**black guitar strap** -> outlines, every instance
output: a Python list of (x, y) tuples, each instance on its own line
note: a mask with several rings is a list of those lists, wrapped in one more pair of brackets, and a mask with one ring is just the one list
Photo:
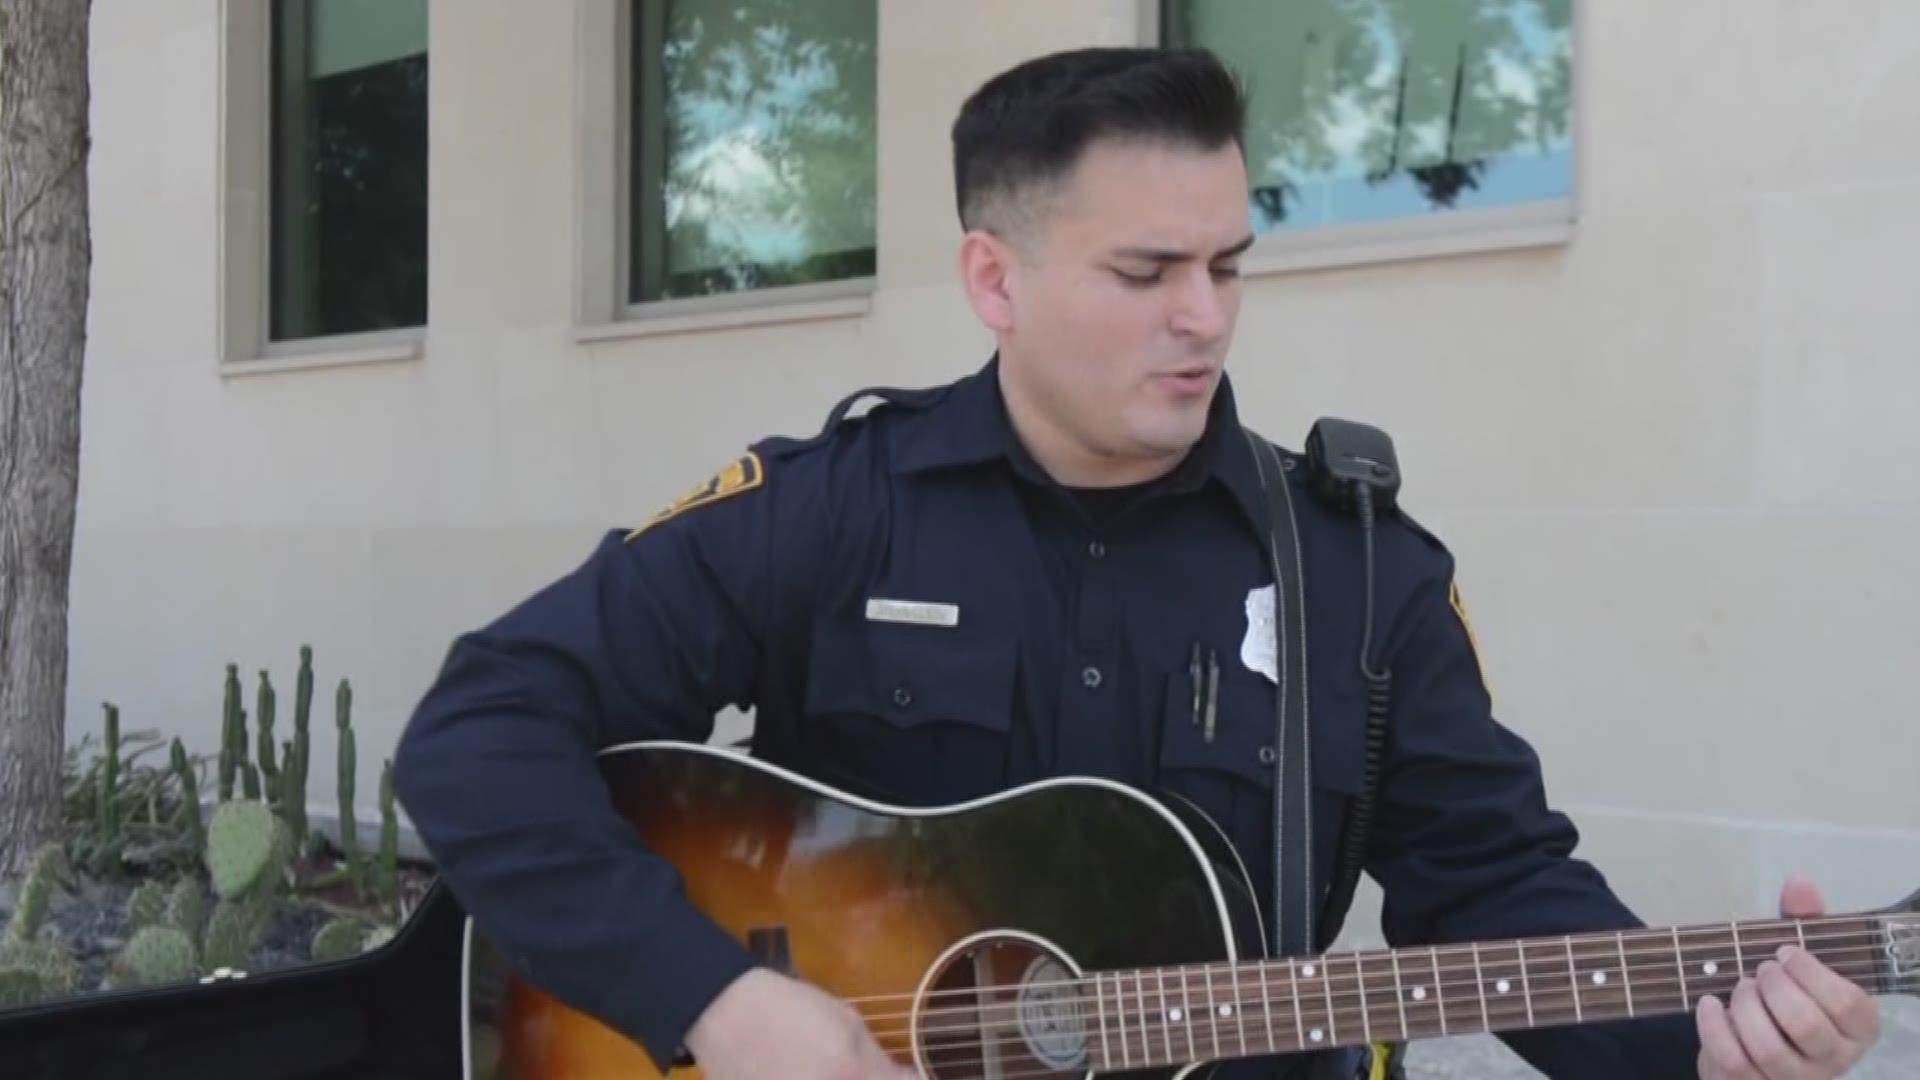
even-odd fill
[(1274, 818), (1274, 931), (1270, 946), (1275, 956), (1308, 954), (1315, 947), (1312, 853), (1308, 660), (1302, 566), (1297, 525), (1287, 476), (1290, 466), (1269, 441), (1247, 429), (1269, 510), (1267, 557), (1275, 585), (1273, 615), (1276, 647), (1277, 701)]

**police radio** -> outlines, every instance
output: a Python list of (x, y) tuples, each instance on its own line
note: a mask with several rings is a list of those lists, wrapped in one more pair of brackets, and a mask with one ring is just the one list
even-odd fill
[(1365, 562), (1365, 625), (1358, 664), (1367, 687), (1367, 701), (1362, 785), (1342, 832), (1339, 864), (1326, 896), (1319, 925), (1326, 944), (1337, 933), (1353, 898), (1363, 862), (1386, 740), (1391, 697), (1391, 670), (1376, 668), (1373, 654), (1375, 591), (1375, 515), (1394, 512), (1402, 479), (1391, 438), (1381, 429), (1356, 422), (1323, 417), (1314, 424), (1305, 443), (1308, 486), (1316, 496), (1357, 519), (1362, 530)]

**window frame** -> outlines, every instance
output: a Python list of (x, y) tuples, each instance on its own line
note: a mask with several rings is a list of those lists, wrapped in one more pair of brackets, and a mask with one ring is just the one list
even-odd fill
[(632, 90), (639, 59), (632, 51), (631, 0), (577, 0), (574, 116), (576, 127), (574, 254), (576, 275), (574, 339), (583, 342), (731, 327), (864, 316), (870, 312), (879, 281), (876, 274), (798, 285), (765, 287), (709, 296), (633, 302), (629, 299), (633, 125)]
[(273, 54), (271, 0), (230, 0), (220, 5), (220, 47), (218, 92), (220, 101), (219, 164), (221, 203), (219, 208), (217, 366), (222, 375), (245, 375), (361, 363), (387, 363), (421, 358), (428, 325), (278, 340), (268, 338), (272, 297), (272, 186)]
[[(1584, 79), (1587, 30), (1584, 0), (1569, 0), (1573, 41), (1570, 60), (1572, 169), (1568, 193), (1556, 198), (1511, 205), (1269, 232), (1262, 235), (1242, 259), (1242, 274), (1252, 276), (1324, 269), (1352, 268), (1445, 257), (1566, 246), (1574, 240), (1580, 218), (1582, 179), (1580, 160), (1585, 145)], [(1171, 0), (1135, 0), (1138, 43), (1159, 48)]]

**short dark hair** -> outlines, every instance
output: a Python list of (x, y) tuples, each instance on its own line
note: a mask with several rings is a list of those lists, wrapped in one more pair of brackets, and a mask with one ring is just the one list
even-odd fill
[(996, 232), (1013, 227), (1013, 219), (1030, 211), (1029, 189), (1057, 182), (1070, 172), (1090, 143), (1107, 138), (1213, 151), (1231, 143), (1245, 153), (1246, 96), (1242, 84), (1212, 52), (1202, 49), (1096, 47), (1058, 52), (1028, 60), (989, 79), (966, 100), (952, 126), (953, 163), (958, 215), (963, 229), (983, 227)]

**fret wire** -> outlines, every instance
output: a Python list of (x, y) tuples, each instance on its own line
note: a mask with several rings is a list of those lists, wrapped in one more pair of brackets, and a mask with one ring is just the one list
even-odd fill
[(1738, 969), (1743, 975), (1746, 971), (1738, 923), (1729, 923), (1732, 933), (1732, 940)]
[(1391, 954), (1394, 959), (1394, 1005), (1400, 1006), (1400, 1034), (1406, 1038), (1413, 1038), (1413, 1030), (1407, 1027), (1407, 990), (1400, 980), (1400, 953), (1396, 950)]
[(1634, 1016), (1635, 1010), (1632, 987), (1632, 979), (1626, 954), (1624, 933), (1618, 931), (1615, 936), (1621, 967), (1621, 983), (1626, 995), (1626, 1004), (1630, 1018)]
[(1443, 985), (1444, 978), (1440, 970), (1439, 955), (1437, 945), (1429, 949), (1432, 964), (1435, 999), (1441, 1030), (1443, 1036), (1448, 1033), (1445, 998)]
[(1294, 961), (1288, 959), (1288, 967), (1291, 992), (1290, 996), (1293, 1002), (1298, 1034), (1298, 1045), (1302, 1047), (1306, 1046), (1306, 1041), (1298, 981), (1298, 971)]
[(1189, 1046), (1189, 1058), (1198, 1058), (1199, 1054), (1195, 1042), (1192, 1004), (1188, 992), (1188, 973), (1183, 969), (1179, 980), (1180, 986), (1182, 1016), (1185, 1022), (1180, 1025), (1184, 1030)]
[(1262, 997), (1270, 1051), (1277, 1051), (1277, 1037), (1274, 1030), (1271, 1009), (1272, 996), (1268, 988), (1266, 964), (1256, 964), (1261, 984)]
[(1206, 965), (1202, 971), (1208, 1006), (1209, 1020), (1213, 1037), (1214, 1049), (1214, 1059), (1224, 1056), (1220, 1040), (1220, 1033), (1218, 1021), (1217, 1003), (1213, 991), (1211, 979), (1211, 965)]
[(1136, 990), (1141, 1010), (1141, 1022), (1143, 1038), (1143, 1045), (1150, 1056), (1151, 1041), (1147, 1026), (1151, 1015), (1148, 1009), (1144, 989), (1145, 973), (1143, 972), (1136, 976)]
[(1525, 949), (1524, 940), (1518, 943), (1518, 948), (1523, 988), (1523, 999), (1526, 1005), (1528, 1024), (1531, 1028), (1535, 1023), (1532, 993), (1530, 985), (1529, 965), (1525, 958)]
[(1364, 965), (1366, 959), (1362, 956), (1356, 955), (1354, 959), (1357, 982), (1362, 1003), (1361, 1012), (1361, 1017), (1363, 1029), (1363, 1038), (1370, 1042), (1374, 1039), (1371, 1030), (1370, 1017), (1371, 1007), (1367, 1003), (1367, 993), (1365, 988)]
[(1807, 948), (1804, 919), (1795, 919), (1794, 924), (1800, 945), (1803, 950)]
[(1102, 1065), (1111, 1065), (1111, 1053), (1106, 1026), (1104, 1003), (1104, 997), (1102, 991), (1102, 976), (1096, 972), (1095, 979), (1095, 988), (1094, 992), (1101, 1042)]
[(1335, 1013), (1331, 993), (1331, 978), (1324, 963), (1319, 968), (1321, 984), (1327, 1007), (1326, 1035), (1329, 1041), (1338, 1041), (1338, 1030), (1334, 1020)]
[(1570, 935), (1566, 940), (1566, 949), (1568, 961), (1570, 985), (1572, 992), (1576, 1021), (1583, 1022), (1584, 1020), (1579, 992), (1577, 966), (1574, 959), (1572, 939)]
[(1486, 996), (1486, 982), (1482, 969), (1479, 948), (1477, 943), (1472, 943), (1471, 947), (1475, 978), (1475, 983), (1481, 1011), (1483, 1028), (1491, 1030), (1491, 1023)]

